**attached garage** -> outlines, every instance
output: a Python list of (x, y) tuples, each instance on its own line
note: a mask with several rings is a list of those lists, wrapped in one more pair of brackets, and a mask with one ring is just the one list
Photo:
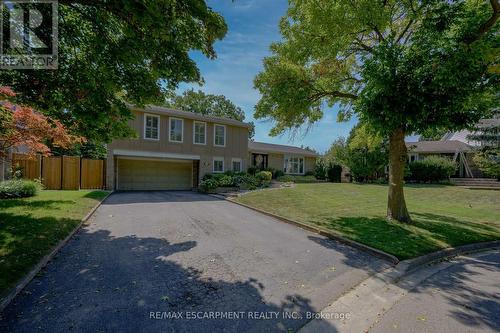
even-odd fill
[(193, 186), (192, 178), (193, 172), (193, 161), (182, 161), (143, 159), (117, 158), (116, 163), (116, 188), (119, 190), (190, 190)]

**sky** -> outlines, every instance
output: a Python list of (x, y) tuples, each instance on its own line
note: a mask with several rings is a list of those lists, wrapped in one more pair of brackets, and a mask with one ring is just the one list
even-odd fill
[(300, 146), (308, 146), (320, 152), (325, 152), (334, 140), (340, 136), (347, 137), (350, 130), (356, 123), (355, 119), (348, 122), (336, 123), (336, 109), (325, 108), (323, 118), (307, 130), (293, 137), (288, 133), (275, 137), (269, 136), (269, 131), (273, 126), (270, 120), (255, 120), (253, 116), (254, 108), (260, 97), (259, 92), (253, 88), (253, 79), (263, 68), (262, 59), (270, 54), (269, 49), (270, 44), (281, 39), (278, 26), (280, 18), (286, 13), (287, 5), (287, 0), (209, 0), (208, 5), (224, 17), (228, 26), (228, 32), (225, 38), (215, 44), (218, 59), (212, 60), (208, 59), (198, 52), (192, 52), (191, 56), (197, 63), (205, 82), (203, 86), (184, 84), (180, 86), (179, 92), (190, 88), (199, 89), (207, 93), (225, 96), (245, 111), (246, 121), (254, 121), (256, 126), (255, 141)]

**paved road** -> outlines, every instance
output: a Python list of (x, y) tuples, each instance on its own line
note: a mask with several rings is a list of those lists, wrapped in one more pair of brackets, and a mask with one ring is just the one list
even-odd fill
[[(112, 194), (90, 221), (31, 284), (5, 311), (0, 326), (0, 331), (91, 332), (151, 332), (160, 330), (170, 332), (206, 332), (285, 331), (298, 328), (305, 323), (307, 312), (319, 311), (339, 295), (367, 277), (370, 272), (383, 270), (389, 264), (361, 252), (234, 204), (208, 196), (187, 192), (126, 192)], [(234, 318), (220, 319), (221, 313)], [(295, 318), (282, 318), (286, 314)]]
[(451, 266), (433, 275), (427, 279), (391, 308), (382, 318), (380, 322), (369, 332), (378, 333), (403, 332), (430, 332), (451, 333), (474, 332), (500, 332), (500, 251), (495, 251), (472, 256), (458, 258)]

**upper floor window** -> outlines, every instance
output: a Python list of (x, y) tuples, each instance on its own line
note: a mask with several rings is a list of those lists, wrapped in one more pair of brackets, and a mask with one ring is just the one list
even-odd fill
[(224, 147), (226, 144), (226, 126), (222, 125), (216, 125), (218, 124), (214, 125), (214, 145)]
[(183, 120), (178, 118), (170, 118), (169, 121), (169, 140), (172, 142), (183, 142)]
[(201, 144), (205, 145), (206, 143), (206, 123), (202, 122), (195, 121), (193, 127), (194, 125), (193, 132), (194, 133), (193, 142), (196, 144)]
[(160, 130), (159, 125), (160, 121), (160, 117), (156, 115), (152, 115), (146, 114), (144, 116), (144, 138), (146, 139), (155, 140), (159, 140), (159, 134)]
[(285, 156), (284, 167), (284, 172), (290, 174), (303, 174), (304, 172), (304, 159), (303, 157), (299, 157)]

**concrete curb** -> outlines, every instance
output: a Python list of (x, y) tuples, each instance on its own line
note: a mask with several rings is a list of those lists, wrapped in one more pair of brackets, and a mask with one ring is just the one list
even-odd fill
[(105, 196), (101, 201), (96, 204), (70, 233), (67, 237), (62, 240), (54, 247), (50, 253), (46, 255), (34, 266), (30, 272), (17, 283), (5, 297), (1, 299), (0, 306), (0, 314), (13, 300), (33, 279), (54, 257), (67, 242), (79, 231), (82, 226), (94, 213), (101, 205), (114, 191)]
[(444, 262), (446, 259), (479, 252), (495, 251), (500, 249), (500, 241), (473, 244), (447, 249), (402, 262), (398, 265), (376, 274), (368, 278), (336, 299), (328, 306), (321, 310), (322, 313), (349, 312), (353, 317), (348, 321), (319, 320), (313, 319), (300, 328), (298, 332), (307, 333), (323, 333), (331, 332), (331, 326), (335, 327), (337, 333), (350, 332), (367, 332), (378, 322), (385, 312), (389, 311), (399, 300), (408, 294), (408, 292), (431, 276), (452, 265), (452, 262)]
[(253, 210), (265, 215), (269, 216), (286, 223), (294, 225), (301, 228), (321, 235), (326, 237), (340, 242), (347, 245), (358, 249), (385, 260), (395, 265), (399, 264), (399, 259), (392, 255), (382, 251), (349, 239), (347, 239), (333, 232), (317, 227), (285, 218), (280, 216), (245, 204), (235, 201), (231, 198), (223, 198), (225, 200)]
[(395, 268), (401, 275), (401, 277), (416, 270), (420, 267), (461, 255), (490, 250), (500, 249), (500, 239), (495, 241), (490, 241), (470, 244), (449, 248), (447, 248), (418, 257), (401, 261)]

